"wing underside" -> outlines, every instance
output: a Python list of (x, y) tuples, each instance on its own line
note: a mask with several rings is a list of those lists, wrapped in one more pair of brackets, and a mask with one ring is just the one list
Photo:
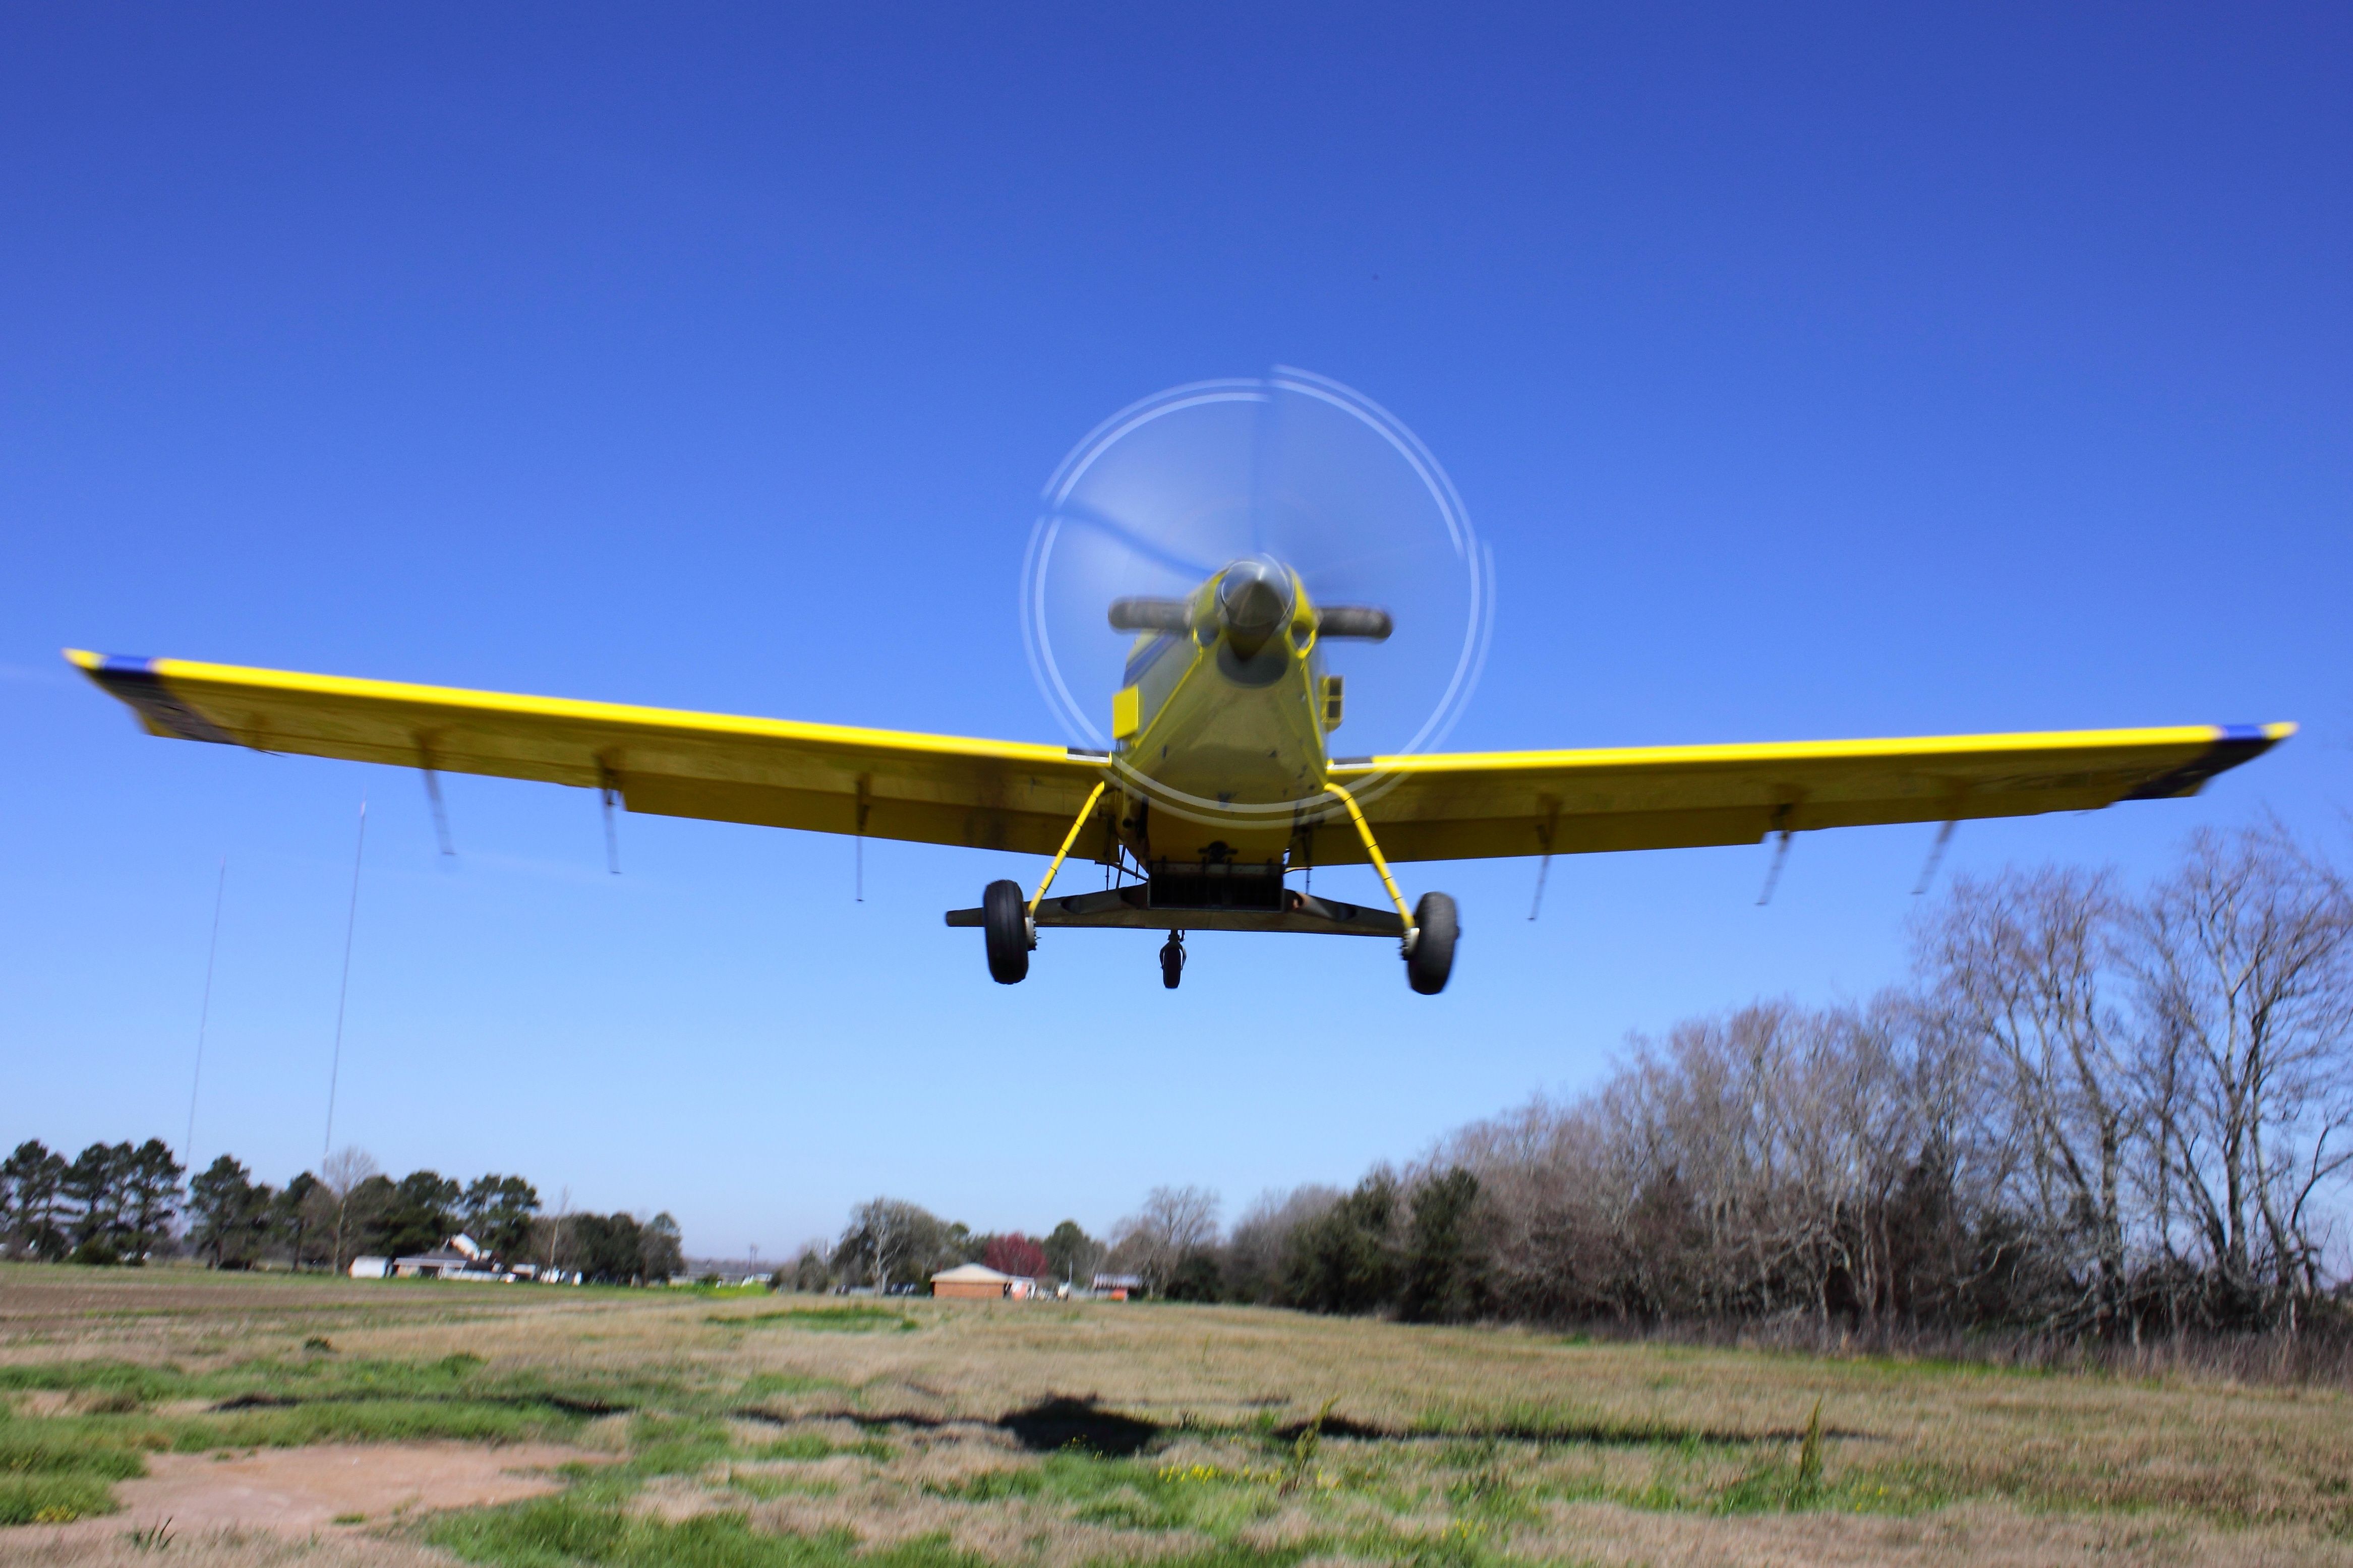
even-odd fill
[(630, 811), (1039, 854), (1053, 853), (1102, 773), (1100, 760), (1067, 748), (531, 697), (159, 659), (112, 658), (74, 650), (67, 656), (158, 735), (443, 772), (475, 773), (616, 790)]
[[(1386, 857), (1400, 861), (1750, 844), (1776, 832), (2090, 810), (2129, 800), (2192, 795), (2213, 775), (2253, 758), (2295, 731), (2292, 724), (2269, 724), (1684, 747), (1382, 757), (1334, 766), (1332, 778), (1359, 795)], [(1362, 863), (1365, 854), (1344, 822), (1324, 821), (1314, 832), (1310, 858), (1323, 864)]]
[[(1103, 759), (1068, 748), (513, 695), (169, 660), (109, 658), (76, 651), (68, 657), (159, 735), (401, 766), (613, 789), (636, 812), (1031, 853), (1053, 854), (1104, 770)], [(1335, 763), (1330, 777), (1358, 795), (1387, 858), (1405, 861), (1750, 844), (1776, 832), (2096, 809), (2122, 801), (2185, 795), (2294, 733), (2293, 724), (2268, 724), (1708, 746), (1421, 755)], [(1345, 822), (1326, 818), (1302, 836), (1293, 864), (1361, 864), (1363, 847)], [(1112, 858), (1111, 814), (1100, 814), (1073, 851), (1086, 858)]]

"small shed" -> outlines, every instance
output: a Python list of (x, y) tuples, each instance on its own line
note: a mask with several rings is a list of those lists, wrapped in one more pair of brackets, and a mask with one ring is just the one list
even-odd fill
[(463, 1252), (446, 1246), (425, 1254), (392, 1259), (392, 1272), (395, 1277), (436, 1279), (449, 1278), (473, 1271), (477, 1260)]
[(1016, 1294), (1017, 1284), (1025, 1288), (1018, 1293), (1026, 1295), (1030, 1283), (977, 1263), (969, 1263), (934, 1274), (931, 1278), (934, 1296), (941, 1299), (993, 1300), (1008, 1299)]

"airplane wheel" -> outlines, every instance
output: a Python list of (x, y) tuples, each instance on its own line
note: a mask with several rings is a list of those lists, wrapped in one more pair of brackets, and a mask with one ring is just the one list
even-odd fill
[(1450, 977), (1459, 930), (1455, 900), (1444, 893), (1435, 892), (1425, 894), (1416, 906), (1416, 925), (1419, 932), (1412, 953), (1406, 960), (1409, 986), (1418, 994), (1433, 995), (1442, 992)]
[(1165, 988), (1174, 990), (1179, 986), (1187, 956), (1181, 933), (1173, 932), (1160, 951), (1159, 957)]
[(989, 883), (984, 893), (984, 925), (988, 969), (993, 979), (1005, 985), (1018, 983), (1026, 977), (1032, 942), (1028, 922), (1027, 901), (1018, 884), (1007, 879)]

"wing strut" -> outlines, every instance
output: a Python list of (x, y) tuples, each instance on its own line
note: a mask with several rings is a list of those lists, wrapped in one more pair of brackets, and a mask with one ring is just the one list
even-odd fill
[(439, 853), (443, 856), (454, 858), (455, 852), (438, 772), (428, 766), (420, 770), (433, 816)]
[(434, 822), (439, 851), (442, 856), (454, 858), (455, 852), (446, 808), (428, 735), (420, 732), (417, 737), (420, 771)]
[(862, 903), (862, 856), (866, 825), (871, 803), (871, 774), (860, 773), (856, 783), (854, 869), (854, 902)]
[(1792, 830), (1784, 826), (1789, 818), (1791, 806), (1785, 804), (1776, 811), (1775, 821), (1778, 840), (1765, 884), (1757, 901), (1758, 907), (1767, 907), (1776, 889), (1787, 859), (1792, 838)]
[(615, 807), (621, 792), (619, 775), (601, 755), (597, 760), (599, 787), (608, 864), (608, 873), (617, 877), (620, 874)]
[(1326, 782), (1325, 790), (1342, 801), (1363, 843), (1371, 862), (1378, 873), (1401, 921), (1404, 930), (1402, 948), (1409, 957), (1419, 933), (1413, 915), (1403, 899), (1362, 810), (1351, 794), (1338, 784)]
[(1951, 818), (1942, 824), (1915, 887), (1912, 890), (1914, 896), (1920, 896), (1927, 891), (1957, 826), (1958, 818)]
[(1039, 907), (1059, 869), (1090, 819), (1096, 805), (1104, 792), (1108, 781), (1098, 781), (1090, 794), (1050, 865), (1036, 891), (1029, 900), (1027, 912), (1028, 919), (1034, 923)]
[(1539, 831), (1544, 851), (1535, 885), (1528, 921), (1533, 923), (1537, 919), (1546, 885), (1559, 816), (1559, 804), (1556, 800), (1550, 803), (1551, 807), (1546, 826)]

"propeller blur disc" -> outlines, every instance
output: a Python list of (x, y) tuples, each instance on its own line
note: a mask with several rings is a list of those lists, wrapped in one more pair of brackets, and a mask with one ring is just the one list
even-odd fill
[[(1182, 598), (1234, 562), (1267, 559), (1296, 572), (1314, 604), (1373, 605), (1391, 612), (1396, 628), (1385, 642), (1324, 641), (1325, 668), (1345, 679), (1345, 724), (1327, 739), (1335, 756), (1409, 756), (1440, 742), (1469, 699), (1483, 657), (1493, 605), (1492, 565), (1449, 479), (1421, 442), (1388, 412), (1339, 383), (1280, 366), (1266, 376), (1183, 384), (1120, 410), (1081, 441), (1049, 480), (1025, 561), (1022, 585), (1024, 633), (1037, 681), (1073, 744), (1109, 752), (1113, 702), (1134, 635), (1111, 629), (1106, 612), (1121, 597)], [(1150, 788), (1159, 804), (1197, 815), (1230, 815), (1232, 806)]]

